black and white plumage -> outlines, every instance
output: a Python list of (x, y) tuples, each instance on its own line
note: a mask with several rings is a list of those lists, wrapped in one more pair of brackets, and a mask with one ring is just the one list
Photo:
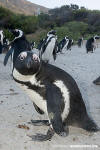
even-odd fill
[(65, 37), (59, 42), (58, 47), (58, 51), (56, 52), (61, 52), (61, 53), (65, 50), (67, 50), (67, 47), (69, 42), (69, 38), (67, 37)]
[(0, 55), (2, 52), (3, 47), (3, 43), (4, 37), (3, 30), (0, 30)]
[(6, 55), (4, 61), (4, 65), (6, 65), (9, 57), (11, 54), (12, 57), (12, 59), (13, 63), (12, 61), (13, 65), (12, 63), (13, 66), (15, 62), (18, 55), (23, 51), (28, 51), (32, 49), (30, 48), (32, 48), (30, 43), (27, 41), (25, 36), (22, 30), (16, 29), (14, 30), (10, 30), (10, 32), (12, 32), (15, 37), (14, 39), (10, 44), (10, 49)]
[(35, 42), (31, 42), (30, 44), (30, 48), (32, 51), (35, 47), (36, 43)]
[(77, 43), (78, 47), (81, 47), (83, 43), (83, 37), (82, 37), (80, 38), (79, 38)]
[[(87, 112), (86, 107), (82, 98), (82, 96), (78, 87), (74, 79), (67, 73), (61, 69), (58, 68), (50, 64), (46, 63), (40, 61), (39, 57), (35, 54), (31, 52), (22, 52), (18, 57), (16, 60), (13, 71), (13, 77), (14, 79), (23, 90), (28, 94), (30, 98), (33, 102), (36, 109), (40, 114), (44, 114), (45, 113), (48, 117), (48, 121), (43, 121), (41, 122), (50, 125), (47, 135), (41, 135), (31, 136), (33, 140), (37, 140), (42, 141), (51, 139), (51, 138), (55, 132), (56, 133), (61, 136), (67, 136), (68, 132), (68, 127), (69, 125), (73, 125), (84, 129), (91, 132), (93, 131), (95, 132), (99, 130), (99, 129), (92, 119), (90, 119)], [(39, 121), (33, 121), (33, 124), (39, 123)]]
[(51, 61), (52, 62), (54, 60), (56, 60), (57, 46), (57, 40), (56, 31), (54, 30), (52, 30), (48, 32), (46, 38), (42, 40), (38, 46), (38, 48), (40, 51), (40, 56), (42, 59), (44, 61), (48, 63)]
[(69, 37), (69, 41), (67, 46), (67, 50), (71, 50), (71, 48), (73, 44), (73, 39), (70, 39)]
[(7, 53), (11, 46), (10, 45), (10, 41), (6, 38), (4, 36), (3, 45), (3, 50), (2, 51), (3, 53)]
[(100, 77), (97, 78), (97, 79), (93, 81), (94, 84), (99, 85), (100, 85)]
[(96, 48), (94, 44), (96, 40), (95, 36), (90, 38), (89, 38), (86, 43), (86, 52), (89, 53), (87, 52), (92, 52), (92, 54), (95, 49)]

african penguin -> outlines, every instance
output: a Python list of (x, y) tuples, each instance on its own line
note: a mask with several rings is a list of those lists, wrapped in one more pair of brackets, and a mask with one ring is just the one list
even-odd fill
[(58, 47), (58, 52), (62, 52), (61, 53), (65, 50), (67, 50), (68, 42), (69, 44), (69, 39), (66, 37), (65, 37), (59, 42)]
[(6, 65), (10, 55), (12, 58), (12, 66), (13, 66), (15, 62), (18, 55), (23, 51), (27, 51), (31, 50), (31, 44), (27, 41), (25, 36), (23, 32), (24, 31), (22, 31), (18, 29), (13, 29), (15, 30), (10, 30), (8, 31), (12, 32), (15, 37), (13, 41), (11, 42), (10, 47), (11, 45), (10, 49), (6, 55), (4, 59), (4, 65)]
[(42, 59), (44, 61), (48, 63), (53, 62), (51, 61), (56, 60), (57, 46), (57, 40), (56, 31), (54, 30), (52, 30), (48, 32), (46, 38), (40, 42), (42, 43), (39, 44), (40, 52), (40, 56)]
[(3, 30), (0, 30), (0, 55), (2, 53), (3, 45), (3, 38), (4, 40)]
[(96, 48), (94, 44), (96, 41), (95, 35), (94, 37), (89, 38), (86, 43), (86, 52), (89, 53), (87, 52), (92, 52), (92, 54), (95, 49)]
[(69, 37), (69, 41), (67, 46), (67, 50), (71, 50), (71, 46), (73, 45), (73, 39), (70, 39)]
[(81, 47), (83, 43), (83, 37), (79, 38), (77, 43), (79, 48), (80, 47)]
[[(26, 52), (23, 52), (18, 56), (14, 65), (13, 73), (13, 77), (14, 79), (18, 84), (28, 95), (33, 102), (36, 110), (41, 114), (45, 113), (48, 117), (48, 122), (47, 120), (41, 121), (43, 123), (49, 125), (49, 129), (46, 135), (38, 134), (34, 136), (29, 136), (34, 140), (39, 141), (43, 141), (51, 139), (54, 134), (55, 133), (61, 136), (67, 136), (68, 132), (68, 126), (71, 125), (79, 127), (91, 132), (95, 132), (99, 130), (99, 129), (95, 123), (88, 115), (85, 104), (82, 98), (82, 96), (78, 87), (74, 79), (67, 73), (65, 71), (50, 64), (40, 61), (39, 57), (35, 54), (29, 51)], [(39, 120), (38, 121), (34, 121), (32, 122), (34, 125), (40, 123)]]

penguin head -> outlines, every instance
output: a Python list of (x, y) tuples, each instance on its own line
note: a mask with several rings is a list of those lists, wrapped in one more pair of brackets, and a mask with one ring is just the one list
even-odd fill
[(50, 30), (52, 31), (49, 31), (47, 35), (56, 35), (56, 31), (54, 30)]
[(28, 51), (27, 52), (25, 51), (26, 52), (21, 52), (19, 56), (17, 57), (14, 67), (20, 74), (25, 75), (31, 75), (36, 74), (39, 70), (40, 66), (41, 62), (40, 64), (40, 60), (38, 56), (38, 55), (32, 52)]
[(23, 35), (23, 31), (18, 29), (10, 29), (12, 30), (8, 30), (15, 36), (16, 39), (22, 37)]
[(94, 36), (94, 40), (96, 40), (100, 39), (100, 36), (96, 35)]

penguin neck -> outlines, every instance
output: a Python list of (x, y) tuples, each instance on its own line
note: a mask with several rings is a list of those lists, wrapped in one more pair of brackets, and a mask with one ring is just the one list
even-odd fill
[(50, 67), (51, 65), (47, 63), (46, 64), (43, 60), (42, 62), (39, 70), (36, 74), (36, 77), (37, 81), (41, 81), (41, 82), (45, 80), (46, 77), (50, 75), (49, 73), (51, 72)]
[(33, 85), (40, 87), (43, 87), (43, 85), (41, 85), (41, 82), (37, 80), (36, 75), (37, 74), (31, 75), (24, 75), (20, 74), (14, 67), (13, 74), (13, 76), (14, 80), (20, 84), (27, 85), (28, 82), (30, 84)]
[(12, 42), (12, 45), (15, 41), (16, 42), (23, 40), (26, 40), (24, 33), (23, 35), (19, 35), (19, 36), (14, 38)]
[(36, 76), (35, 78), (36, 74), (32, 75), (23, 75), (16, 70), (16, 68), (14, 68), (13, 71), (13, 77), (16, 81), (20, 82), (24, 82), (22, 83), (26, 82), (30, 82), (30, 80), (34, 78), (35, 82), (36, 80)]

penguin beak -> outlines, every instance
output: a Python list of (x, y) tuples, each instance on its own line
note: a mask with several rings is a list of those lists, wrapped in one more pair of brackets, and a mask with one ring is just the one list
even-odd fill
[(33, 62), (31, 58), (31, 57), (27, 59), (26, 65), (29, 70), (32, 66)]
[(5, 67), (7, 63), (10, 55), (11, 55), (13, 51), (12, 47), (7, 53), (4, 59), (4, 62), (3, 63)]

